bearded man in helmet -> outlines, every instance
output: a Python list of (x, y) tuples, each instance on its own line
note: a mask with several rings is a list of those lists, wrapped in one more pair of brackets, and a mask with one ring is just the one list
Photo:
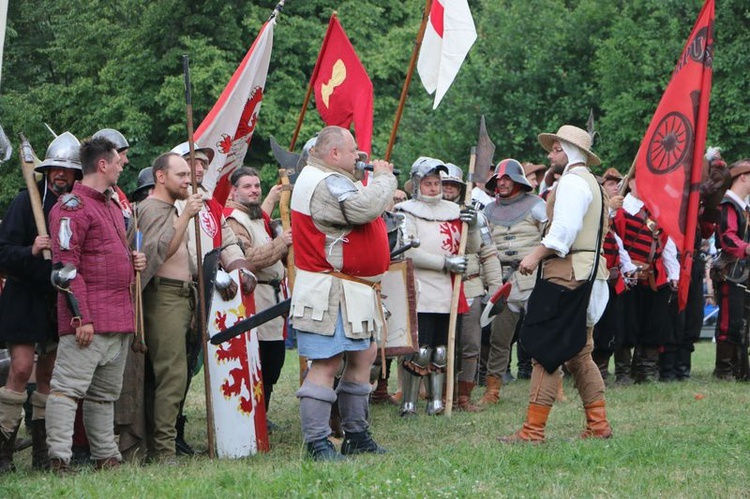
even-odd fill
[[(57, 345), (57, 324), (55, 318), (55, 291), (50, 281), (51, 261), (43, 258), (42, 251), (51, 249), (50, 236), (40, 236), (37, 232), (28, 191), (23, 190), (13, 200), (0, 225), (0, 270), (7, 278), (0, 300), (0, 341), (10, 350), (11, 364), (6, 385), (0, 389), (0, 473), (14, 470), (13, 457), (15, 440), (21, 421), (22, 407), (28, 397), (26, 387), (33, 370), (35, 353), (39, 355), (36, 364), (36, 390), (31, 394), (32, 414), (32, 468), (41, 469), (48, 467), (45, 420), (45, 410)], [(35, 169), (45, 177), (37, 184), (46, 221), (58, 197), (71, 191), (75, 180), (82, 177), (78, 140), (68, 131), (57, 137), (48, 147), (44, 161)]]
[[(453, 274), (465, 274), (467, 267), (467, 257), (458, 255), (462, 224), (465, 220), (471, 225), (465, 253), (476, 253), (479, 249), (479, 231), (475, 230), (476, 222), (476, 211), (471, 208), (461, 210), (456, 203), (443, 199), (441, 173), (448, 173), (448, 167), (440, 160), (428, 157), (419, 157), (412, 166), (410, 178), (406, 188), (411, 191), (412, 198), (395, 206), (395, 211), (405, 214), (405, 238), (420, 239), (420, 247), (408, 249), (405, 255), (413, 260), (415, 276), (420, 290), (417, 301), (419, 349), (417, 353), (405, 356), (403, 362), (404, 370), (403, 395), (400, 413), (403, 417), (417, 414), (416, 406), (420, 383), (425, 376), (429, 380), (427, 415), (438, 415), (444, 411), (443, 393), (447, 360), (448, 329), (451, 310)], [(461, 292), (458, 313), (463, 314), (469, 310), (465, 295)]]
[(544, 201), (532, 193), (533, 189), (527, 179), (522, 165), (517, 160), (509, 158), (498, 163), (493, 174), (485, 184), (486, 190), (495, 194), (495, 200), (484, 208), (484, 213), (490, 225), (492, 237), (505, 273), (505, 280), (513, 285), (506, 306), (492, 322), (486, 380), (487, 388), (480, 402), (481, 405), (498, 403), (503, 376), (509, 363), (512, 340), (522, 313), (525, 309), (535, 281), (534, 276), (524, 276), (518, 270), (520, 261), (539, 244), (547, 218)]
[[(502, 269), (495, 245), (492, 240), (486, 218), (483, 213), (477, 213), (477, 219), (481, 240), (479, 252), (466, 253), (467, 267), (463, 282), (464, 292), (470, 310), (462, 316), (461, 325), (458, 331), (461, 350), (461, 370), (458, 376), (458, 387), (457, 408), (467, 412), (477, 412), (481, 409), (471, 402), (471, 395), (474, 388), (480, 354), (482, 330), (480, 322), (485, 296), (493, 296), (502, 284)], [(449, 163), (445, 165), (448, 171), (440, 174), (442, 182), (443, 198), (461, 205), (465, 198), (466, 184), (463, 180), (463, 172), (457, 165)]]

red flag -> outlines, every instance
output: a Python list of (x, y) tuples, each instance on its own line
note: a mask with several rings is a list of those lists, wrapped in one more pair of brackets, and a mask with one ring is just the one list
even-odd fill
[(348, 129), (353, 120), (358, 148), (370, 156), (373, 124), (373, 86), (351, 43), (334, 13), (331, 18), (311, 79), (315, 93), (316, 106), (321, 117), (326, 124), (344, 127)]
[(707, 0), (700, 13), (663, 96), (640, 146), (635, 167), (639, 195), (655, 219), (675, 243), (682, 256), (679, 290), (679, 308), (684, 308), (687, 298), (698, 214), (699, 194), (698, 188), (701, 181), (703, 156), (705, 145), (712, 77), (715, 0)]
[(206, 147), (212, 147), (216, 153), (204, 176), (203, 186), (213, 193), (213, 197), (224, 205), (230, 189), (229, 176), (237, 167), (242, 165), (257, 122), (263, 96), (273, 42), (273, 35), (275, 24), (274, 16), (262, 26), (256, 39), (232, 77), (214, 106), (195, 132), (195, 141)]

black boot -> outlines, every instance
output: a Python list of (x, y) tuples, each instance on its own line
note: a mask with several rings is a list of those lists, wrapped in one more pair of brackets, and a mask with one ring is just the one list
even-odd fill
[(32, 452), (32, 468), (35, 470), (48, 470), (50, 465), (49, 464), (48, 449), (46, 439), (47, 437), (46, 432), (45, 419), (31, 420)]
[(341, 461), (345, 459), (343, 455), (336, 451), (334, 444), (327, 438), (326, 438), (306, 443), (308, 455), (315, 461)]
[(15, 448), (15, 442), (18, 430), (17, 426), (14, 431), (8, 434), (0, 428), (0, 473), (15, 471), (15, 466), (13, 462), (13, 455)]
[(726, 341), (716, 341), (716, 347), (715, 368), (713, 372), (713, 376), (719, 379), (729, 381), (735, 381), (734, 371), (734, 367), (736, 356), (735, 345)]
[(191, 456), (195, 454), (195, 452), (189, 444), (185, 441), (184, 436), (185, 425), (187, 421), (187, 417), (182, 414), (178, 416), (175, 427), (176, 429), (175, 445), (175, 449), (177, 454), (182, 454)]
[(690, 379), (691, 371), (691, 364), (692, 350), (683, 346), (682, 346), (677, 350), (675, 365), (675, 373), (678, 381), (682, 381)]
[(342, 444), (341, 451), (342, 455), (351, 455), (365, 453), (383, 454), (387, 452), (384, 448), (377, 444), (372, 438), (368, 430), (355, 433), (346, 433), (345, 438)]
[(669, 382), (676, 381), (677, 377), (676, 372), (676, 351), (670, 350), (666, 350), (659, 354), (659, 381), (664, 382)]
[(632, 364), (631, 349), (628, 347), (621, 347), (616, 349), (614, 354), (615, 374), (615, 385), (628, 386), (632, 385), (635, 382), (631, 376)]

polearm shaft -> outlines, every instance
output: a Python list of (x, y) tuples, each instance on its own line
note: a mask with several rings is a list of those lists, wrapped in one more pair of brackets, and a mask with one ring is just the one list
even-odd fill
[[(29, 195), (34, 220), (38, 235), (47, 237), (48, 233), (41, 199), (36, 183), (34, 172), (35, 166), (33, 149), (24, 134), (20, 133), (21, 146), (19, 152), (22, 172)], [(47, 249), (43, 249), (43, 258), (46, 260), (51, 260), (51, 250)]]
[[(211, 393), (211, 382), (209, 366), (208, 343), (209, 339), (206, 324), (205, 295), (202, 256), (202, 249), (200, 233), (200, 224), (199, 217), (195, 215), (194, 219), (198, 294), (198, 324), (200, 336), (203, 340), (204, 382), (205, 386), (208, 451), (209, 458), (215, 458), (214, 416)], [(184, 54), (182, 58), (184, 75), (187, 124), (191, 178), (193, 194), (198, 192), (195, 163), (195, 151), (191, 89), (189, 69), (189, 56)]]
[(408, 90), (411, 82), (423, 39), (432, 3), (432, 0), (426, 0), (425, 7), (420, 27), (417, 36), (406, 76), (403, 86), (392, 129), (385, 155), (385, 160), (390, 162), (392, 152), (406, 99), (408, 94)]
[[(447, 365), (446, 388), (446, 396), (445, 413), (448, 418), (452, 415), (454, 384), (454, 370), (456, 349), (455, 344), (458, 310), (461, 288), (462, 278), (462, 274), (455, 274), (453, 277), (452, 299), (449, 319)], [(469, 205), (472, 199), (473, 177), (476, 160), (476, 148), (472, 147), (471, 151), (467, 184), (464, 205)], [(468, 238), (468, 224), (463, 221), (458, 256), (464, 256)]]

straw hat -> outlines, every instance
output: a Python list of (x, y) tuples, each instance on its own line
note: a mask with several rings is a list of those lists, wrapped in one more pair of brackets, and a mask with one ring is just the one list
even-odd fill
[(571, 144), (579, 148), (588, 157), (587, 165), (592, 166), (599, 165), (601, 162), (598, 156), (593, 153), (590, 149), (592, 145), (592, 138), (586, 131), (577, 127), (570, 125), (562, 125), (555, 134), (549, 133), (545, 133), (539, 134), (538, 139), (540, 144), (547, 152), (551, 152), (554, 141), (563, 141)]
[(605, 171), (603, 177), (602, 176), (603, 181), (610, 180), (622, 181), (623, 177), (621, 173), (611, 166), (610, 168)]

